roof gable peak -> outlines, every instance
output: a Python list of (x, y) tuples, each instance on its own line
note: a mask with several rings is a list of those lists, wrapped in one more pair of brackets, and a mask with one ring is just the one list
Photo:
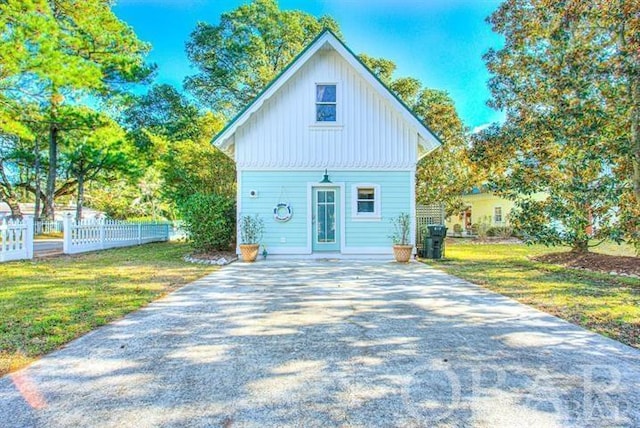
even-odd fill
[(325, 27), (270, 83), (213, 138), (212, 143), (222, 150), (227, 151), (233, 143), (233, 136), (238, 128), (248, 121), (252, 114), (257, 110), (305, 64), (319, 51), (328, 44), (339, 54), (385, 98), (400, 112), (404, 119), (415, 127), (420, 138), (418, 139), (422, 149), (422, 157), (434, 150), (442, 144), (441, 140), (434, 134), (395, 93), (389, 89), (331, 29)]

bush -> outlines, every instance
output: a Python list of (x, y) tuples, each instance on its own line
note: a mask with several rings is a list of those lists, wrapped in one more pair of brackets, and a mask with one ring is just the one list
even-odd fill
[(453, 232), (456, 234), (461, 234), (463, 230), (462, 225), (457, 223), (453, 225)]
[(180, 204), (179, 208), (184, 222), (184, 228), (193, 248), (200, 251), (229, 250), (235, 236), (235, 201), (231, 198), (214, 194), (207, 194), (195, 193)]
[(504, 239), (505, 239), (509, 238), (513, 236), (513, 228), (509, 226), (496, 226), (489, 228), (487, 232), (487, 236), (492, 237), (498, 237)]
[(481, 240), (487, 239), (489, 229), (491, 228), (490, 223), (490, 216), (485, 216), (480, 219), (480, 221), (476, 223), (471, 225), (472, 233), (475, 235)]
[(242, 217), (240, 220), (240, 228), (241, 244), (259, 244), (262, 239), (263, 234), (264, 230), (264, 223), (259, 214), (255, 214), (255, 216), (251, 216), (247, 215)]
[(409, 214), (405, 213), (401, 213), (396, 217), (392, 218), (391, 220), (394, 230), (393, 234), (390, 237), (395, 245), (409, 245), (409, 235), (410, 231), (411, 221)]

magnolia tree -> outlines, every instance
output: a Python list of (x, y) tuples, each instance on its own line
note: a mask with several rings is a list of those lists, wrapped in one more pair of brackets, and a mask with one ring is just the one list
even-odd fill
[[(488, 171), (490, 188), (517, 203), (512, 220), (530, 241), (548, 244), (567, 244), (577, 251), (587, 251), (590, 244), (605, 239), (620, 241), (625, 237), (639, 244), (640, 210), (640, 138), (638, 131), (640, 100), (639, 87), (640, 65), (638, 1), (609, 0), (581, 1), (508, 0), (488, 19), (494, 30), (505, 37), (504, 49), (488, 51), (485, 58), (492, 75), (490, 86), (493, 95), (490, 105), (507, 113), (505, 124), (493, 126), (475, 137), (472, 158)], [(543, 191), (548, 197), (536, 198)]]

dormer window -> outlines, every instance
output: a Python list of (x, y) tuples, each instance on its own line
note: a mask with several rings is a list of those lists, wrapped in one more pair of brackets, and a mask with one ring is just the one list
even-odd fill
[(336, 84), (316, 84), (316, 122), (337, 122), (337, 97)]

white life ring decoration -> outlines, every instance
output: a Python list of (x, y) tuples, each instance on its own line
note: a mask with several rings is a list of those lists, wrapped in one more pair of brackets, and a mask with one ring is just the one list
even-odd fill
[(278, 203), (275, 207), (273, 211), (275, 220), (281, 222), (286, 222), (290, 220), (292, 216), (292, 210), (290, 205), (286, 203)]

